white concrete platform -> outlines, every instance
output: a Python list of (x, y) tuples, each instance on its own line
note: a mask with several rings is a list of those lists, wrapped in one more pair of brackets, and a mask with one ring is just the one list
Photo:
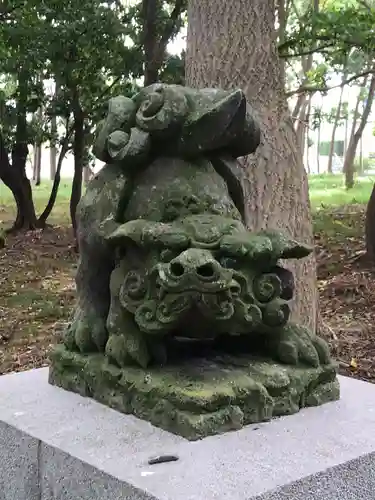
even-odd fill
[[(123, 415), (92, 400), (84, 398), (47, 384), (48, 370), (44, 368), (21, 373), (0, 376), (0, 500), (231, 500), (366, 500), (375, 498), (375, 385), (351, 379), (340, 377), (342, 395), (340, 401), (315, 408), (306, 409), (297, 414), (261, 424), (252, 425), (238, 431), (191, 442), (159, 429), (132, 416)], [(148, 465), (149, 457), (166, 454), (178, 455), (179, 461), (154, 465)]]

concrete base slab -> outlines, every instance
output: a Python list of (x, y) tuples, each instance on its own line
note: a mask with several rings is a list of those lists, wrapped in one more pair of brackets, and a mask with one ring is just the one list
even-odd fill
[[(265, 423), (250, 425), (240, 430), (191, 442), (155, 427), (130, 415), (124, 415), (94, 401), (47, 384), (48, 368), (0, 376), (0, 500), (246, 500), (363, 500), (375, 498), (375, 385), (340, 376), (341, 400)], [(147, 460), (158, 455), (177, 455), (179, 459), (173, 462), (149, 465)]]

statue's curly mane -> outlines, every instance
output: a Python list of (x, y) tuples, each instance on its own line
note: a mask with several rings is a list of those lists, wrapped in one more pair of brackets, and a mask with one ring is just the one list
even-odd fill
[(97, 128), (94, 152), (97, 158), (109, 164), (119, 163), (129, 177), (119, 211), (123, 211), (136, 180), (137, 173), (150, 165), (155, 157), (159, 155), (192, 159), (203, 156), (209, 157), (216, 171), (227, 183), (230, 196), (243, 218), (245, 217), (243, 188), (241, 180), (243, 173), (235, 158), (254, 152), (260, 143), (260, 129), (254, 117), (254, 113), (241, 90), (227, 91), (212, 89), (197, 90), (185, 87), (158, 83), (145, 88), (132, 98), (118, 96), (109, 100), (107, 115)]
[(147, 162), (157, 150), (166, 154), (190, 158), (203, 155), (220, 153), (235, 158), (253, 153), (260, 143), (260, 129), (254, 117), (254, 112), (246, 101), (245, 95), (241, 90), (227, 91), (212, 89), (197, 90), (185, 87), (158, 83), (144, 88), (132, 98), (118, 96), (109, 100), (106, 118), (98, 126), (94, 148), (94, 152), (97, 158), (107, 163), (122, 161), (124, 168)]

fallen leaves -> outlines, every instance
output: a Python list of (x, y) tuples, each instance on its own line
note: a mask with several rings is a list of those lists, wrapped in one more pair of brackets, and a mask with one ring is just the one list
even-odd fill
[(72, 242), (71, 233), (67, 228), (54, 228), (41, 231), (20, 234), (8, 238), (6, 247), (0, 253), (0, 373), (23, 370), (45, 365), (51, 346), (57, 342), (57, 336), (68, 320), (72, 306), (75, 300), (73, 267), (77, 257), (69, 248)]
[(317, 249), (318, 283), (322, 320), (334, 334), (335, 338), (329, 337), (334, 356), (338, 359), (342, 374), (375, 381), (375, 265), (366, 260), (364, 252), (364, 229), (365, 207), (357, 204), (354, 211), (353, 206), (322, 212), (318, 215), (315, 237)]
[(352, 370), (355, 371), (358, 369), (358, 364), (356, 358), (352, 358), (350, 362), (350, 365), (349, 365)]

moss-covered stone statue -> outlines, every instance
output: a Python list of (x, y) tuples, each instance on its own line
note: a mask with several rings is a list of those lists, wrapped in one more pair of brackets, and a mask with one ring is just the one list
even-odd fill
[(254, 152), (260, 143), (260, 130), (242, 91), (198, 90), (172, 85), (156, 84), (145, 88), (131, 99), (121, 96), (110, 99), (106, 118), (98, 127), (94, 152), (106, 165), (90, 183), (78, 209), (80, 261), (76, 280), (78, 301), (74, 317), (65, 334), (64, 345), (57, 347), (51, 355), (50, 382), (96, 399), (125, 413), (130, 413), (190, 439), (195, 439), (273, 417), (297, 412), (301, 407), (317, 405), (339, 398), (335, 367), (325, 341), (302, 327), (289, 323), (289, 302), (293, 296), (293, 275), (279, 264), (280, 259), (305, 258), (312, 249), (277, 231), (248, 232), (244, 223), (244, 199), (238, 157)]

